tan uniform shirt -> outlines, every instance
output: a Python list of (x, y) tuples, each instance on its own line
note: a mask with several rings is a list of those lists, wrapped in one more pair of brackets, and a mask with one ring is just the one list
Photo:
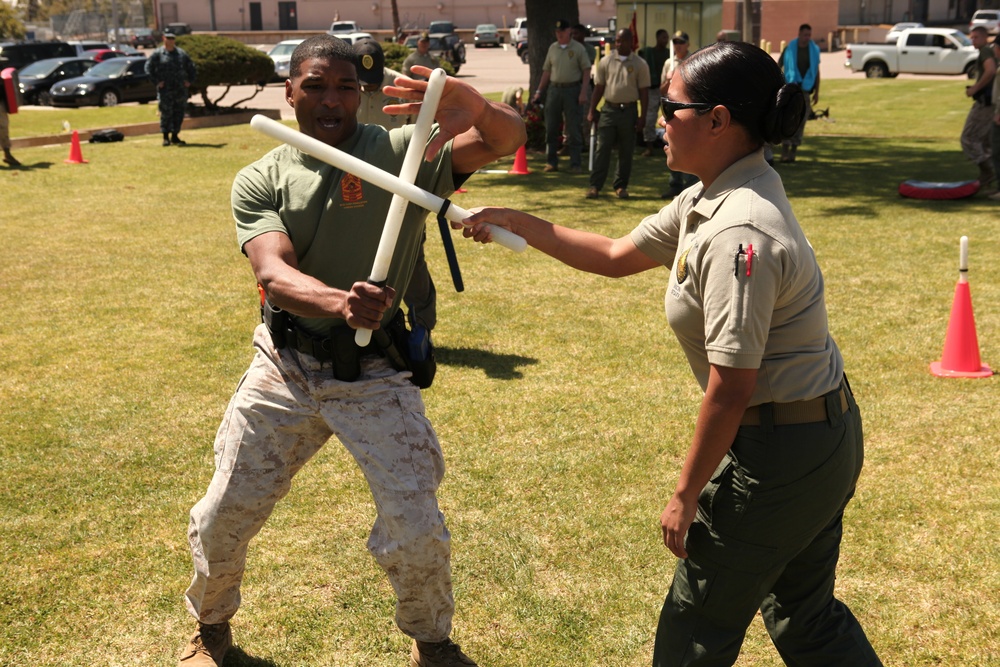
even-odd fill
[(422, 55), (417, 51), (413, 51), (404, 61), (402, 65), (402, 71), (404, 76), (410, 77), (419, 80), (426, 80), (425, 77), (413, 76), (410, 71), (413, 66), (424, 66), (433, 69), (439, 67), (438, 60), (429, 54)]
[(393, 85), (395, 80), (400, 74), (388, 68), (384, 68), (384, 75), (382, 84), (378, 90), (373, 92), (366, 92), (363, 88), (360, 95), (361, 99), (357, 115), (359, 123), (379, 125), (387, 129), (391, 129), (401, 127), (409, 122), (409, 115), (391, 115), (384, 112), (383, 107), (390, 104), (395, 104), (399, 102), (398, 98), (390, 97), (382, 91), (386, 86)]
[(650, 75), (648, 64), (643, 59), (633, 52), (623, 60), (614, 52), (600, 60), (595, 73), (595, 85), (605, 85), (604, 99), (609, 102), (620, 104), (636, 102), (645, 94), (650, 85)]
[(660, 81), (661, 85), (665, 82), (672, 78), (673, 74), (683, 60), (675, 55), (674, 57), (668, 58), (664, 64), (660, 77)]
[[(822, 276), (812, 249), (794, 215), (777, 173), (767, 165), (760, 150), (731, 165), (706, 191), (701, 184), (691, 187), (658, 213), (644, 219), (630, 237), (643, 253), (671, 268), (665, 302), (667, 317), (703, 390), (707, 388), (710, 365), (759, 370), (756, 389), (748, 405), (814, 399), (838, 387), (843, 374), (843, 359), (829, 332)], [(752, 260), (748, 261), (747, 248), (752, 244)]]
[(582, 44), (572, 39), (566, 47), (561, 47), (558, 42), (554, 42), (549, 48), (543, 66), (543, 71), (550, 71), (549, 83), (562, 84), (581, 82), (590, 67), (590, 61), (586, 51)]

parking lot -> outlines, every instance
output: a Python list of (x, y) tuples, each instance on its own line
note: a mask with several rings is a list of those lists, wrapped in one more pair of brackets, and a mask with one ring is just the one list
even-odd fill
[[(466, 44), (467, 61), (457, 78), (470, 84), (484, 94), (502, 92), (510, 86), (521, 85), (527, 89), (529, 82), (529, 67), (521, 62), (512, 47), (475, 49), (471, 44)], [(283, 119), (294, 119), (294, 115), (284, 99), (284, 88), (282, 84), (276, 83), (270, 85), (244, 106), (280, 110)], [(843, 50), (830, 53), (823, 52), (821, 59), (821, 79), (864, 78), (864, 73), (853, 74), (843, 66), (845, 58)], [(236, 100), (249, 96), (253, 91), (253, 86), (233, 87), (227, 97)], [(951, 76), (902, 74), (900, 78), (957, 79)], [(215, 99), (223, 90), (210, 89), (210, 98)]]
[[(466, 44), (466, 61), (457, 78), (470, 84), (483, 93), (501, 93), (508, 87), (514, 85), (529, 86), (529, 67), (521, 62), (512, 48), (487, 48), (477, 49), (471, 44)], [(284, 86), (280, 83), (268, 84), (265, 89), (244, 106), (268, 109), (280, 109), (283, 119), (294, 119), (294, 113), (284, 100)], [(244, 98), (253, 93), (253, 86), (232, 87), (227, 97), (235, 100)], [(209, 97), (215, 99), (224, 89), (209, 88)], [(267, 50), (267, 46), (257, 47)]]

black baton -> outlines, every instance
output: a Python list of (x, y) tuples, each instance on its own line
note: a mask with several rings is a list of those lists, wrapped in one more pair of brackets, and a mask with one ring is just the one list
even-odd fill
[(464, 291), (464, 285), (460, 271), (454, 246), (450, 234), (450, 226), (445, 216), (445, 214), (451, 204), (450, 200), (445, 199), (439, 212), (437, 218), (448, 263), (455, 288), (458, 293)]

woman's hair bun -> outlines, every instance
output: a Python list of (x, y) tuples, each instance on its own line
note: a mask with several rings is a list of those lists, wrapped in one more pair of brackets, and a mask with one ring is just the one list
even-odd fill
[(774, 106), (765, 114), (762, 124), (762, 131), (763, 137), (768, 143), (777, 144), (793, 136), (797, 131), (806, 112), (806, 96), (798, 84), (784, 84), (777, 92)]

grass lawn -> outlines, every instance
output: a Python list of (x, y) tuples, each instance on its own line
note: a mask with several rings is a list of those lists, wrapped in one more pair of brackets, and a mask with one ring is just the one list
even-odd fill
[[(254, 278), (236, 245), (228, 195), (234, 174), (275, 144), (246, 126), (188, 131), (186, 148), (161, 148), (158, 135), (82, 146), (88, 165), (66, 165), (67, 145), (16, 150), (24, 170), (0, 169), (0, 234), (9, 247), (0, 266), (0, 402), (0, 666), (173, 665), (193, 624), (181, 601), (192, 570), (186, 541), (187, 511), (206, 489), (213, 470), (212, 439), (232, 391), (251, 358), (250, 335), (259, 318)], [(575, 272), (530, 249), (522, 254), (455, 240), (467, 291), (454, 294), (433, 220), (426, 252), (439, 289), (438, 378), (424, 396), (450, 466), (439, 496), (452, 533), (456, 601), (455, 640), (484, 665), (499, 667), (637, 667), (649, 664), (655, 623), (675, 562), (660, 541), (658, 515), (670, 496), (692, 433), (700, 392), (662, 314), (665, 270), (614, 281)], [(1000, 264), (989, 256), (997, 238), (1000, 207), (982, 197), (940, 203), (899, 198), (895, 188), (906, 178), (947, 181), (975, 178), (957, 143), (968, 105), (959, 78), (953, 81), (835, 80), (824, 83), (822, 104), (833, 119), (810, 122), (797, 164), (777, 166), (824, 271), (830, 320), (866, 420), (867, 466), (847, 516), (838, 587), (887, 665), (914, 667), (989, 667), (1000, 661), (1000, 441), (998, 380), (949, 380), (930, 376), (927, 363), (940, 359), (957, 273), (959, 236), (970, 236), (970, 275), (982, 360), (1000, 368)], [(394, 628), (392, 590), (364, 547), (374, 513), (366, 484), (335, 440), (300, 473), (294, 488), (253, 543), (228, 666), (307, 665), (387, 667), (405, 664), (408, 640)], [(531, 176), (475, 175), (454, 201), (464, 207), (502, 203), (572, 226), (621, 237), (660, 206), (667, 179), (662, 160), (636, 157), (629, 201), (583, 199), (587, 176), (541, 173), (542, 158), (531, 155)], [(738, 665), (771, 667), (781, 664), (758, 618), (751, 627)], [(27, 111), (12, 118), (13, 136), (61, 131), (63, 112)], [(73, 128), (108, 127), (156, 113), (153, 106), (110, 109), (97, 122), (68, 111)]]

